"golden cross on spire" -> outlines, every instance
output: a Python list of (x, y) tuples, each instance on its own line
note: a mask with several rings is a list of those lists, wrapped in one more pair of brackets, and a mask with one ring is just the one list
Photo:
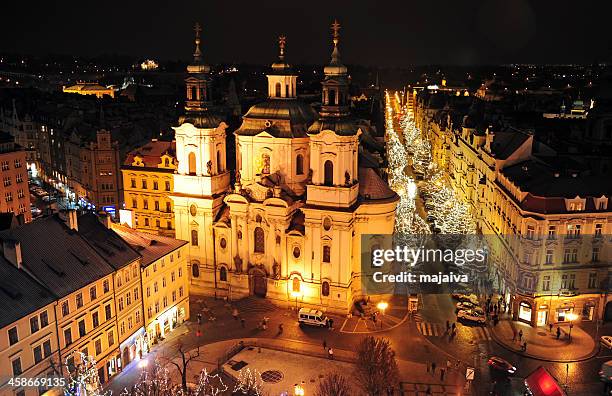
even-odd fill
[(196, 22), (194, 28), (195, 34), (198, 39), (202, 30), (202, 29), (199, 23), (200, 22)]
[(286, 43), (286, 36), (282, 35), (283, 36), (279, 36), (278, 40), (280, 51), (280, 58), (282, 59), (284, 56), (284, 51)]
[(331, 30), (333, 31), (333, 41), (335, 45), (337, 45), (339, 40), (339, 35), (340, 25), (336, 18), (331, 26)]

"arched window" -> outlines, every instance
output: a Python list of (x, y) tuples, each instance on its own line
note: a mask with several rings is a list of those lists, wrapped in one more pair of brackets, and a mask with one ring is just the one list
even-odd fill
[(281, 97), (281, 85), (280, 83), (276, 83), (275, 86), (275, 97)]
[(303, 163), (303, 156), (302, 154), (298, 154), (296, 157), (296, 174), (298, 175), (302, 175), (304, 174)]
[(270, 156), (267, 154), (262, 154), (262, 174), (270, 174)]
[(207, 100), (206, 99), (206, 91), (204, 87), (201, 87), (199, 91), (200, 95), (199, 99), (203, 101)]
[(197, 278), (199, 277), (199, 267), (198, 263), (194, 262), (193, 264), (192, 262), (192, 277)]
[(330, 101), (329, 99), (330, 105), (337, 105), (337, 102), (336, 91), (337, 90), (333, 89), (329, 91), (330, 97)]
[(260, 227), (256, 227), (254, 231), (254, 252), (259, 253), (265, 253), (265, 237), (264, 230)]
[(300, 280), (298, 277), (294, 277), (292, 283), (292, 291), (298, 293), (299, 293), (301, 289)]
[(218, 149), (216, 157), (217, 163), (217, 172), (219, 173), (223, 172), (223, 169), (221, 155), (221, 151), (219, 150)]
[(322, 295), (325, 296), (329, 296), (330, 292), (330, 287), (329, 282), (325, 281), (322, 284)]
[(285, 87), (285, 97), (289, 97), (290, 95), (290, 93), (289, 84), (286, 84)]
[(198, 246), (198, 231), (196, 230), (191, 230), (191, 245), (194, 246)]
[(167, 158), (165, 158), (164, 162), (164, 166), (167, 167), (169, 167), (169, 159)]
[(190, 152), (188, 155), (188, 159), (189, 173), (191, 175), (195, 175), (196, 173), (196, 157), (194, 152)]
[(227, 270), (224, 266), (220, 267), (219, 280), (222, 281), (226, 282), (227, 280)]
[(326, 160), (324, 164), (324, 185), (327, 186), (333, 186), (333, 162), (330, 160)]
[(192, 86), (191, 89), (191, 98), (189, 99), (193, 100), (197, 100), (197, 88), (194, 86)]

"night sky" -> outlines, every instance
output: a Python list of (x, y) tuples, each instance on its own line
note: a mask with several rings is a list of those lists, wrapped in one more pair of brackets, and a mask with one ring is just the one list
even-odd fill
[(610, 20), (612, 6), (610, 1), (522, 0), (470, 0), (336, 1), (302, 0), (216, 1), (210, 0), (188, 1), (48, 1), (32, 2), (8, 0), (2, 2), (2, 22), (0, 26), (0, 51), (39, 54), (55, 53), (94, 56), (104, 54), (122, 54), (166, 60), (188, 59), (193, 50), (193, 23), (198, 20), (203, 26), (203, 49), (206, 60), (211, 63), (227, 62), (267, 64), (274, 60), (276, 52), (276, 37), (281, 33), (287, 35), (287, 59), (292, 63), (322, 64), (328, 60), (331, 46), (329, 26), (336, 16), (342, 24), (341, 50), (345, 63), (386, 66), (404, 66), (420, 64), (575, 63), (587, 63), (610, 60), (612, 47)]

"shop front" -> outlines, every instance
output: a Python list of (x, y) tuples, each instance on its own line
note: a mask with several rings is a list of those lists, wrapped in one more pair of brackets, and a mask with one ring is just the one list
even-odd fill
[(565, 302), (560, 305), (559, 305), (555, 311), (556, 321), (557, 322), (561, 323), (565, 322), (570, 321), (571, 315), (574, 311), (575, 305), (573, 302)]
[(143, 327), (141, 327), (133, 334), (123, 342), (122, 342), (120, 346), (121, 362), (121, 366), (125, 367), (131, 362), (136, 359), (140, 359), (142, 356), (142, 350), (143, 338), (145, 331)]
[(533, 315), (533, 311), (532, 307), (530, 303), (526, 301), (522, 301), (519, 303), (518, 310), (518, 320), (527, 323), (531, 324), (532, 322)]
[(536, 323), (537, 326), (545, 326), (548, 322), (549, 306), (545, 304), (543, 304), (538, 306), (537, 316)]

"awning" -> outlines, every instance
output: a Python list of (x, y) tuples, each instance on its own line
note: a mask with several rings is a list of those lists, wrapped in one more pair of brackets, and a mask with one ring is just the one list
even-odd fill
[(525, 385), (532, 394), (534, 396), (566, 396), (566, 394), (554, 378), (544, 367), (541, 366), (525, 378)]

